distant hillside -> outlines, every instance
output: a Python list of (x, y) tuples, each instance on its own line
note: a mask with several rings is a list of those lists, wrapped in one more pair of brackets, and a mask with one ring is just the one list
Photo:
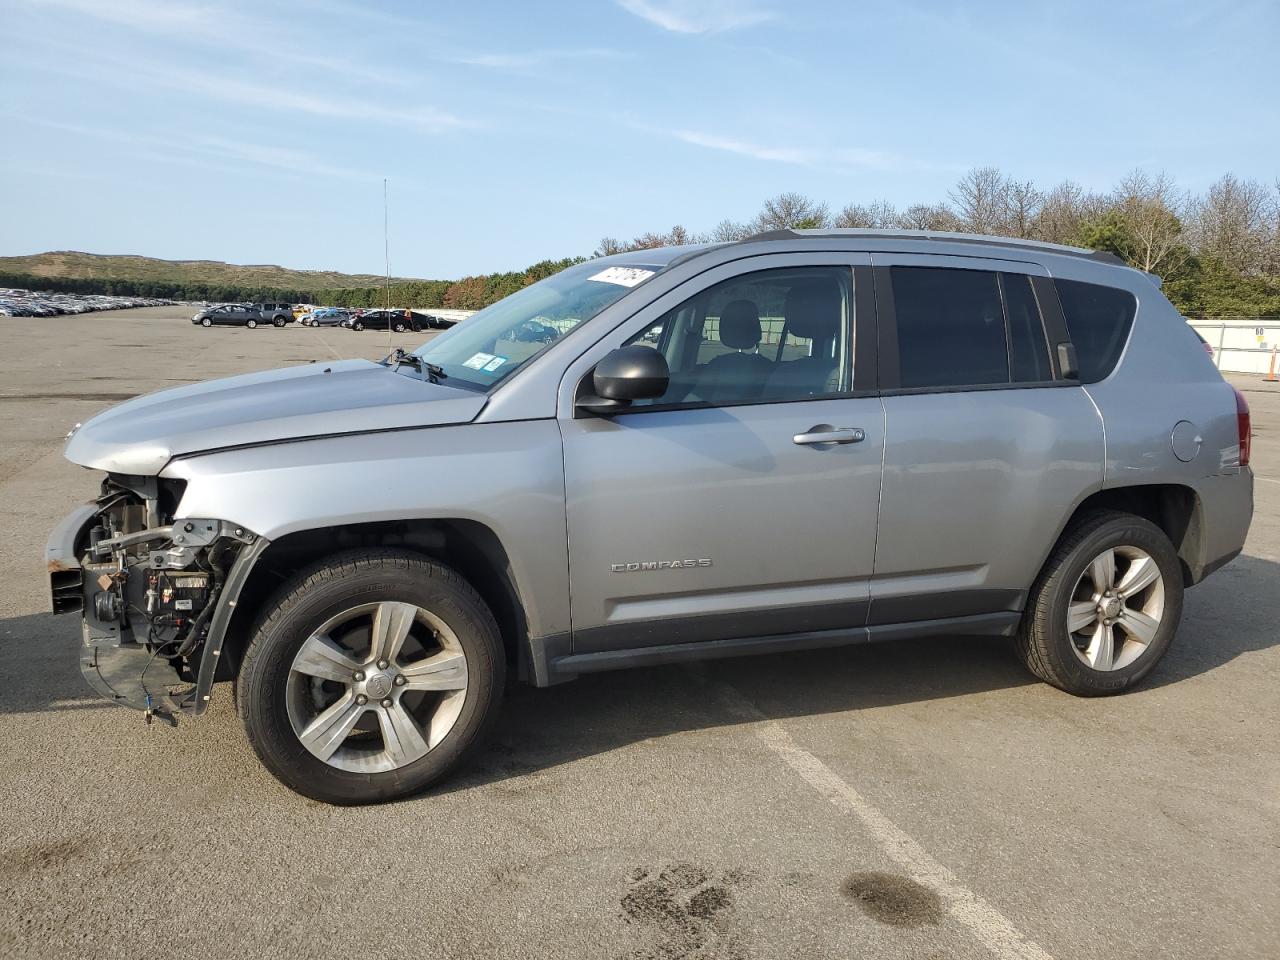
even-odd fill
[[(0, 257), (0, 273), (26, 275), (36, 277), (96, 280), (161, 281), (171, 283), (217, 285), (251, 288), (270, 288), (304, 290), (377, 286), (385, 282), (383, 277), (327, 271), (294, 270), (274, 265), (239, 265), (207, 260), (165, 260), (133, 255), (106, 255), (69, 251), (54, 251), (24, 256)], [(395, 283), (414, 282), (414, 278), (392, 278)]]

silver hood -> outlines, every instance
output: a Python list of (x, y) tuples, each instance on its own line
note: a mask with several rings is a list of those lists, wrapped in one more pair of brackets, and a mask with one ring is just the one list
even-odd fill
[(265, 371), (168, 389), (129, 400), (94, 417), (72, 432), (64, 453), (70, 461), (91, 468), (138, 475), (155, 475), (175, 456), (222, 448), (290, 440), (325, 435), (464, 423), (473, 420), (486, 403), (486, 395), (426, 381), (367, 360), (350, 360)]

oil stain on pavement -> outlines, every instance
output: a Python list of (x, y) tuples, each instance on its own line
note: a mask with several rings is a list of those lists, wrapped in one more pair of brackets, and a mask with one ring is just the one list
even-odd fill
[(858, 872), (849, 876), (841, 886), (842, 893), (857, 905), (870, 917), (884, 924), (899, 927), (915, 927), (938, 924), (942, 916), (942, 905), (938, 893), (909, 878), (888, 872)]

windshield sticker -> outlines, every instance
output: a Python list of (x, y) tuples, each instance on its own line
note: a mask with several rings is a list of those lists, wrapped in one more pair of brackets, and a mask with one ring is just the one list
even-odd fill
[(496, 359), (504, 359), (488, 353), (478, 352), (473, 355), (463, 363), (463, 366), (471, 369), (482, 370), (490, 363)]
[(500, 367), (508, 361), (508, 358), (499, 356), (494, 356), (492, 360), (485, 364), (481, 369), (486, 372), (494, 372)]
[(627, 287), (633, 287), (654, 275), (656, 271), (642, 268), (611, 267), (588, 278), (589, 280), (610, 283)]

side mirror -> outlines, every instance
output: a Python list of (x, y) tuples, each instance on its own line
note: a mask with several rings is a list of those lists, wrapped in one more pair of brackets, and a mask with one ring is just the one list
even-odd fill
[[(597, 414), (607, 414), (636, 400), (660, 397), (668, 390), (670, 374), (666, 358), (658, 351), (645, 345), (632, 345), (611, 351), (596, 366), (590, 379), (590, 390), (581, 390), (577, 405), (582, 410)], [(588, 381), (584, 380), (583, 387), (587, 387)]]

